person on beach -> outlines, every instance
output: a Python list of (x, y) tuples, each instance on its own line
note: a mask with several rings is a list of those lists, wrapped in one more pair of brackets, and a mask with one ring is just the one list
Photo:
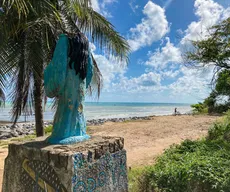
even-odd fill
[(177, 115), (177, 108), (175, 108), (174, 111), (174, 115)]
[(181, 114), (177, 109), (176, 107), (174, 110), (174, 115), (176, 116), (177, 115), (181, 115)]

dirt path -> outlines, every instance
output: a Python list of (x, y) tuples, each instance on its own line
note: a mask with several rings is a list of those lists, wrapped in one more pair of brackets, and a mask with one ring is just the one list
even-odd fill
[[(127, 162), (129, 167), (147, 165), (153, 163), (155, 158), (171, 145), (175, 143), (179, 143), (186, 139), (196, 139), (206, 135), (209, 127), (218, 117), (212, 116), (160, 116), (158, 117), (154, 117), (150, 120), (137, 121), (116, 123), (108, 122), (103, 125), (90, 127), (89, 130), (90, 135), (121, 136), (125, 138), (125, 148), (127, 151)], [(0, 148), (0, 190), (2, 185), (2, 177), (3, 173), (4, 161), (8, 153), (7, 148)]]
[(153, 163), (155, 158), (171, 145), (175, 143), (179, 143), (186, 139), (196, 139), (206, 135), (209, 127), (218, 117), (210, 116), (161, 116), (157, 117), (153, 117), (152, 120), (144, 121), (136, 121), (130, 122), (116, 123), (108, 122), (103, 125), (94, 127), (90, 129), (90, 133), (94, 135), (102, 135), (117, 136), (121, 136), (125, 138), (125, 148), (127, 151), (127, 158), (128, 166), (140, 166), (149, 164)]

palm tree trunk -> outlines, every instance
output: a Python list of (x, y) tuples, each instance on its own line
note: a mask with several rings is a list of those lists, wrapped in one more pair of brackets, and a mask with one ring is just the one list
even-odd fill
[(37, 75), (34, 75), (34, 97), (35, 113), (35, 117), (36, 135), (37, 137), (44, 136), (44, 132), (43, 115), (42, 101), (43, 99), (43, 80), (44, 79), (40, 78), (43, 77), (43, 66), (41, 69), (41, 73), (39, 75), (41, 77), (37, 77), (39, 76)]

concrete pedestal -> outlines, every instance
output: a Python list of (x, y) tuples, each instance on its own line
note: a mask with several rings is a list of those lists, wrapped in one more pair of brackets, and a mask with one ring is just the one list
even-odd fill
[(123, 148), (124, 144), (124, 138), (98, 137), (94, 137), (89, 140), (84, 142), (72, 145), (49, 145), (43, 141), (36, 140), (36, 141), (26, 143), (10, 144), (9, 147), (9, 154), (5, 161), (3, 184), (3, 192), (127, 192), (128, 188), (126, 162), (126, 152)]

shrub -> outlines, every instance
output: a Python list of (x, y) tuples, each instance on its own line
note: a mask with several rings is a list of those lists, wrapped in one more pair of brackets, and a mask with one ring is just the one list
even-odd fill
[(228, 110), (225, 114), (224, 119), (223, 117), (222, 121), (214, 123), (210, 128), (208, 132), (208, 134), (207, 139), (211, 140), (222, 139), (229, 141), (230, 141), (230, 110)]
[(222, 139), (224, 138), (225, 133), (229, 131), (230, 129), (230, 124), (216, 123), (209, 129), (207, 139), (211, 140)]
[(165, 151), (163, 155), (159, 157), (154, 165), (145, 167), (141, 173), (135, 179), (136, 184), (135, 189), (130, 191), (150, 192), (230, 192), (230, 111), (227, 111), (224, 119), (220, 122), (215, 123), (209, 130), (207, 138), (195, 141), (186, 140), (179, 145), (174, 145)]
[(194, 114), (204, 114), (208, 113), (208, 108), (202, 103), (197, 103), (199, 104), (194, 104), (190, 106), (194, 109), (192, 110)]
[(157, 161), (155, 165), (153, 166), (146, 167), (142, 174), (139, 178), (139, 182), (138, 191), (147, 192), (147, 191), (160, 192), (218, 192), (222, 191), (225, 192), (230, 191), (230, 145), (222, 141), (213, 141), (204, 140), (200, 141), (186, 141), (179, 145), (174, 146), (167, 150), (165, 152)]

